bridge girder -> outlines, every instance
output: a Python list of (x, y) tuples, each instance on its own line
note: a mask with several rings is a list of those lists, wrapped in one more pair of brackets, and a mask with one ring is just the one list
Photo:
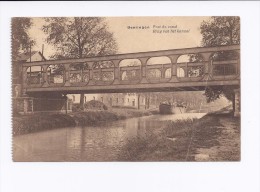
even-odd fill
[[(208, 86), (240, 86), (240, 58), (236, 59), (223, 61), (214, 61), (211, 57), (212, 54), (221, 51), (233, 51), (239, 53), (240, 49), (240, 45), (228, 45), (230, 46), (206, 47), (200, 47), (180, 49), (145, 52), (121, 54), (96, 57), (92, 57), (77, 59), (55, 60), (32, 62), (22, 64), (22, 89), (24, 94), (56, 92), (65, 94), (70, 93), (105, 93), (128, 92), (145, 92), (149, 91), (153, 92), (158, 91), (204, 90)], [(203, 61), (194, 62), (178, 63), (177, 60), (180, 56), (186, 54), (199, 54), (203, 57)], [(166, 57), (170, 58), (171, 63), (159, 64), (152, 66), (146, 62), (153, 57)], [(137, 66), (121, 67), (119, 62), (126, 59), (138, 59), (141, 64)], [(103, 61), (110, 61), (114, 64), (112, 67), (97, 69), (93, 68), (95, 62), (101, 62)], [(87, 69), (75, 70), (71, 70), (71, 64), (78, 64), (87, 63), (91, 67)], [(137, 74), (135, 78), (128, 80), (122, 79), (123, 74), (129, 71), (133, 71)], [(60, 74), (52, 72), (49, 66), (63, 66)], [(37, 66), (42, 69), (37, 72), (28, 72), (28, 68), (36, 67)], [(155, 78), (150, 78), (148, 74), (152, 71), (159, 76)], [(110, 74), (114, 79), (104, 80), (104, 74)], [(62, 82), (55, 83), (55, 78), (62, 78)], [(100, 79), (95, 79), (95, 75), (97, 75)], [(75, 78), (78, 82), (73, 82)], [(86, 81), (85, 77), (89, 78)]]

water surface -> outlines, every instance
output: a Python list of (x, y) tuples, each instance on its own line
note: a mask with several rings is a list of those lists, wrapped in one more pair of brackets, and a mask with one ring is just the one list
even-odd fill
[(200, 118), (206, 114), (203, 113), (189, 113), (185, 114), (165, 115), (155, 115), (116, 121), (97, 126), (77, 127), (68, 127), (44, 131), (17, 136), (13, 137), (13, 157), (14, 161), (118, 161), (118, 155), (122, 149), (127, 140), (136, 137), (144, 137), (151, 132), (158, 132), (164, 128), (168, 120), (174, 121), (179, 119), (196, 118)]

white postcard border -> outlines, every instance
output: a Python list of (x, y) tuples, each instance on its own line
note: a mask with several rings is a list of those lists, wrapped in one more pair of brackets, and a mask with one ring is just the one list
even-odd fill
[[(1, 112), (0, 121), (0, 140), (1, 144), (0, 153), (1, 162), (0, 173), (0, 189), (4, 192), (15, 192), (22, 191), (33, 192), (60, 191), (95, 192), (108, 191), (119, 192), (146, 191), (153, 192), (157, 191), (166, 192), (174, 191), (183, 192), (193, 191), (208, 192), (228, 192), (232, 191), (241, 192), (247, 191), (256, 192), (260, 190), (259, 184), (260, 176), (260, 151), (259, 100), (259, 75), (260, 51), (259, 47), (260, 21), (260, 2), (206, 2), (201, 2), (0, 2), (0, 22), (1, 46), (0, 57), (1, 61), (0, 68), (0, 93), (0, 108)], [(13, 163), (11, 157), (11, 80), (11, 58), (10, 23), (11, 17), (21, 16), (93, 16), (101, 16), (228, 16), (241, 16), (241, 80), (242, 99), (241, 150), (241, 162), (235, 162), (201, 163), (195, 162), (191, 163), (183, 162), (153, 163), (67, 163)]]

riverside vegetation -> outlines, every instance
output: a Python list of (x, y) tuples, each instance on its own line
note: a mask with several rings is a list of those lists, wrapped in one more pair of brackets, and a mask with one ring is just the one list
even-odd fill
[[(240, 123), (238, 119), (233, 117), (231, 113), (221, 114), (213, 113), (205, 116), (200, 119), (193, 119), (174, 121), (176, 122), (168, 121), (167, 126), (158, 132), (152, 132), (144, 137), (139, 137), (129, 140), (128, 141), (118, 159), (125, 161), (240, 161)], [(203, 159), (195, 158), (200, 155), (208, 157)]]
[[(230, 106), (206, 115), (200, 119), (192, 119), (172, 121), (167, 121), (166, 126), (159, 129), (154, 128), (145, 135), (128, 140), (119, 154), (118, 161), (204, 161), (240, 161), (240, 119), (233, 117)], [(116, 107), (105, 110), (96, 110), (78, 111), (68, 114), (37, 114), (22, 116), (16, 115), (13, 119), (13, 135), (17, 135), (35, 132), (49, 129), (78, 126), (89, 126), (99, 125), (106, 122), (124, 119), (134, 117), (138, 117), (155, 114), (155, 111), (141, 110), (126, 108)], [(204, 157), (204, 159), (198, 158), (199, 157)]]
[(118, 108), (111, 108), (107, 110), (96, 110), (92, 109), (84, 111), (78, 111), (67, 114), (56, 114), (38, 113), (30, 115), (17, 115), (13, 117), (13, 135), (18, 135), (35, 132), (39, 131), (52, 129), (66, 127), (71, 127), (79, 125), (80, 126), (86, 126), (90, 125), (91, 126), (101, 124), (105, 122), (113, 121), (118, 120), (135, 117), (148, 116), (157, 112), (150, 110), (139, 110), (131, 108), (122, 108), (116, 107)]

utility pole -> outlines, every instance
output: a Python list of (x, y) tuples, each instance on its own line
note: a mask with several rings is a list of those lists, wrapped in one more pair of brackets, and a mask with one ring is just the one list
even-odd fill
[(43, 56), (44, 50), (44, 44), (42, 44), (42, 56), (45, 57)]
[(31, 61), (31, 42), (30, 44), (29, 52), (30, 56), (30, 63)]

